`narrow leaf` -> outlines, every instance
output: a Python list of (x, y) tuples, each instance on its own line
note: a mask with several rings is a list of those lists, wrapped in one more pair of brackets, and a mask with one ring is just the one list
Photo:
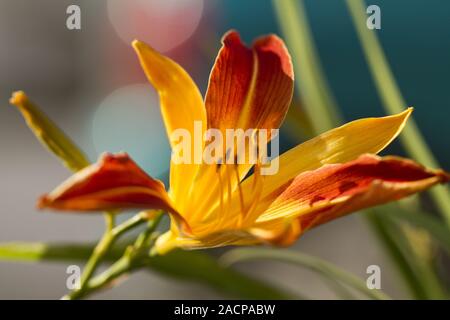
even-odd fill
[(389, 297), (379, 290), (374, 290), (368, 289), (365, 282), (352, 274), (347, 272), (324, 260), (298, 252), (260, 248), (243, 249), (235, 249), (228, 252), (222, 256), (221, 260), (225, 266), (231, 265), (239, 262), (253, 260), (267, 259), (285, 262), (309, 269), (317, 273), (327, 279), (337, 280), (350, 287), (364, 294), (373, 299), (380, 300), (390, 299)]
[[(401, 93), (383, 50), (375, 32), (366, 27), (366, 18), (364, 1), (359, 0), (347, 0), (347, 5), (364, 52), (367, 62), (386, 111), (390, 113), (397, 113), (402, 111), (407, 105), (404, 98)], [(438, 168), (439, 164), (432, 153), (418, 127), (414, 120), (410, 120), (400, 137), (401, 142), (407, 151), (413, 158), (427, 167)], [(450, 227), (450, 192), (448, 186), (439, 186), (430, 190), (433, 199), (447, 223)]]
[(277, 18), (288, 48), (292, 55), (293, 64), (296, 76), (296, 89), (302, 100), (302, 108), (304, 108), (315, 132), (320, 133), (335, 127), (337, 123), (341, 123), (341, 118), (337, 109), (335, 100), (327, 82), (319, 60), (316, 47), (315, 47), (309, 25), (307, 16), (303, 7), (303, 1), (281, 0), (273, 0), (273, 4)]
[[(295, 1), (287, 0), (272, 0), (282, 30), (291, 53), (295, 71), (303, 73), (303, 78), (297, 80), (298, 89), (303, 99), (303, 108), (313, 123), (313, 129), (317, 135), (328, 126), (335, 126), (339, 124), (339, 117), (337, 117), (336, 104), (333, 100), (331, 92), (325, 80), (311, 34), (302, 0)], [(385, 90), (381, 94), (387, 110), (391, 113), (397, 113), (403, 110), (406, 106), (396, 87), (382, 51), (381, 47), (377, 41), (374, 31), (367, 30), (365, 23), (365, 14), (362, 2), (358, 0), (347, 0), (361, 41), (369, 61), (369, 65), (375, 77), (378, 88)], [(426, 294), (423, 290), (422, 278), (417, 276), (413, 270), (415, 266), (408, 265), (413, 259), (406, 259), (396, 239), (403, 236), (392, 224), (392, 220), (372, 214), (368, 216), (371, 226), (378, 234), (379, 238), (401, 272), (400, 276), (405, 279), (415, 296), (425, 298)], [(439, 167), (434, 164), (432, 155), (423, 143), (414, 143), (422, 138), (414, 126), (410, 124), (406, 129), (403, 142), (407, 141), (409, 152), (420, 162), (431, 167)], [(432, 188), (431, 192), (436, 202), (446, 217), (450, 217), (450, 202), (447, 195), (448, 188), (441, 186)], [(372, 212), (379, 212), (379, 209), (373, 209)], [(385, 102), (389, 101), (389, 105)]]
[(260, 281), (221, 265), (214, 259), (210, 256), (199, 251), (187, 251), (177, 250), (162, 256), (157, 256), (151, 259), (148, 264), (151, 269), (179, 279), (188, 280), (199, 282), (230, 295), (246, 299), (292, 299), (293, 297), (279, 291)]
[[(442, 282), (437, 274), (433, 264), (427, 257), (432, 253), (432, 248), (429, 243), (420, 238), (414, 238), (408, 237), (408, 235), (395, 217), (401, 209), (397, 202), (377, 209), (377, 213), (371, 212), (368, 217), (371, 221), (377, 232), (386, 232), (392, 235), (396, 235), (383, 243), (389, 250), (398, 267), (410, 288), (412, 293), (416, 299), (446, 299), (447, 297)], [(421, 250), (416, 249), (421, 247)]]
[(406, 222), (416, 227), (418, 227), (428, 231), (431, 236), (450, 254), (450, 233), (446, 225), (444, 224), (437, 218), (428, 213), (420, 213), (410, 209), (411, 208), (405, 209), (398, 205), (395, 211), (391, 212), (382, 213), (383, 215), (388, 216), (392, 219), (394, 219)]
[[(208, 254), (197, 251), (174, 251), (166, 255), (147, 258), (146, 264), (150, 270), (177, 279), (201, 283), (227, 295), (237, 298), (246, 299), (292, 299), (292, 296), (263, 282), (218, 264), (216, 260)], [(35, 243), (18, 242), (0, 244), (0, 261), (86, 261), (94, 249), (94, 244), (69, 244), (63, 245), (57, 244)], [(114, 262), (123, 254), (125, 246), (116, 246), (105, 256), (104, 261)]]
[[(381, 208), (374, 208), (371, 210), (366, 212), (365, 216), (370, 225), (372, 230), (378, 237), (383, 247), (389, 255), (402, 279), (405, 283), (414, 299), (426, 299), (426, 295), (424, 292), (421, 279), (415, 274), (415, 269), (405, 255), (405, 250), (401, 250), (400, 244), (405, 242), (398, 240), (404, 238), (404, 236), (397, 227), (393, 224), (391, 220), (381, 215)], [(415, 253), (411, 252), (411, 256)]]

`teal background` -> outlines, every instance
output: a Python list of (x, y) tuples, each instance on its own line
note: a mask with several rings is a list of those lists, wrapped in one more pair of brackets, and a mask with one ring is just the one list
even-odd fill
[[(381, 30), (376, 31), (401, 91), (409, 106), (415, 106), (414, 116), (427, 142), (443, 167), (450, 168), (450, 80), (450, 2), (442, 0), (402, 0), (386, 1), (366, 1), (367, 5), (377, 4), (381, 10)], [(346, 120), (383, 114), (382, 104), (376, 90), (344, 1), (311, 0), (304, 2), (311, 29), (325, 73), (343, 116)], [(231, 0), (222, 3), (225, 24), (220, 29), (224, 31), (231, 27), (238, 29), (248, 42), (262, 33), (279, 32), (273, 11), (271, 2), (254, 0), (246, 1)], [(402, 154), (400, 147), (396, 144), (390, 150), (398, 154)]]

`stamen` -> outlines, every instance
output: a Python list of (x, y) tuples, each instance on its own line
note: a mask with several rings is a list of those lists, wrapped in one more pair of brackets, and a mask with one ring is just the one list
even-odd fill
[(253, 190), (255, 190), (257, 181), (257, 179), (260, 175), (260, 165), (259, 167), (260, 161), (260, 153), (259, 146), (257, 143), (256, 148), (256, 156), (257, 162), (254, 167), (254, 173), (253, 186)]
[(253, 216), (260, 202), (261, 197), (264, 183), (264, 178), (261, 174), (261, 170), (260, 151), (257, 145), (257, 162), (254, 167), (253, 180), (252, 184), (254, 192), (251, 197), (252, 201), (246, 215), (246, 219), (242, 222), (247, 224), (247, 222), (251, 223), (257, 217), (253, 217)]
[(226, 167), (227, 182), (227, 193), (228, 203), (229, 207), (231, 207), (232, 201), (232, 188), (231, 181), (232, 177), (230, 172), (229, 167)]
[(221, 163), (228, 164), (228, 160), (230, 156), (231, 152), (231, 148), (228, 148), (225, 155), (224, 159), (221, 160)]
[[(224, 171), (226, 182), (226, 188), (227, 203), (225, 203), (225, 198), (224, 201), (224, 207), (218, 220), (217, 226), (220, 226), (225, 222), (227, 210), (225, 206), (226, 206), (231, 209), (232, 199), (232, 189), (230, 172), (229, 167), (227, 164), (225, 167), (224, 165)], [(222, 180), (220, 181), (221, 187), (222, 188), (224, 188), (222, 186), (224, 181)], [(224, 191), (225, 190), (221, 189), (222, 190)]]
[(216, 172), (217, 172), (218, 180), (219, 180), (220, 198), (220, 206), (219, 215), (222, 216), (223, 216), (224, 212), (224, 191), (222, 179), (220, 169), (220, 164), (218, 164)]
[(240, 225), (247, 214), (247, 211), (245, 205), (242, 188), (240, 183), (240, 179), (238, 165), (236, 162), (233, 166), (234, 166), (234, 169), (237, 181), (237, 184), (239, 196), (240, 205), (241, 213), (238, 219), (238, 225)]

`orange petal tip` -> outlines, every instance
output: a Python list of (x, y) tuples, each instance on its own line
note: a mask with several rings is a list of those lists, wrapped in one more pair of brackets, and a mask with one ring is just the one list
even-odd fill
[(436, 174), (439, 178), (441, 183), (445, 183), (450, 182), (450, 173), (444, 170), (440, 169), (435, 171)]
[(47, 197), (47, 196), (43, 195), (45, 196), (41, 196), (38, 200), (36, 206), (39, 210), (45, 209), (48, 205), (49, 201)]

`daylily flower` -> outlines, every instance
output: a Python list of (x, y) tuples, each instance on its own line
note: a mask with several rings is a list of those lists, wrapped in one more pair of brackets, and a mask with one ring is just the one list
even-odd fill
[[(78, 172), (53, 191), (40, 199), (39, 206), (67, 210), (98, 210), (136, 208), (155, 208), (167, 211), (172, 219), (171, 229), (157, 239), (156, 250), (162, 254), (176, 247), (191, 249), (232, 245), (245, 245), (265, 243), (290, 246), (305, 231), (336, 218), (361, 209), (396, 200), (450, 180), (450, 175), (444, 171), (427, 169), (410, 160), (397, 157), (380, 157), (375, 155), (383, 149), (400, 133), (412, 111), (408, 109), (402, 113), (386, 117), (360, 119), (324, 133), (298, 146), (279, 156), (279, 172), (273, 175), (262, 176), (260, 162), (253, 167), (253, 173), (248, 176), (253, 165), (239, 164), (179, 164), (171, 163), (170, 180), (170, 191), (166, 192), (163, 183), (149, 176), (126, 153), (102, 155), (98, 162)], [(250, 49), (242, 43), (237, 32), (231, 31), (224, 36), (223, 43), (211, 73), (204, 102), (196, 85), (183, 68), (142, 42), (133, 41), (134, 46), (146, 75), (159, 94), (162, 113), (168, 135), (180, 127), (193, 132), (195, 121), (201, 121), (203, 133), (207, 128), (216, 128), (222, 131), (231, 128), (277, 129), (281, 124), (292, 98), (294, 77), (290, 56), (282, 40), (274, 35), (259, 38)]]

